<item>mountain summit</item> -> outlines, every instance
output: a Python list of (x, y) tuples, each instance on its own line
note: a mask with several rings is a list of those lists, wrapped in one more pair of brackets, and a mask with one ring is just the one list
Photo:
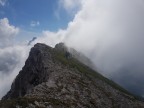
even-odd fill
[[(31, 49), (28, 59), (26, 60), (25, 65), (19, 73), (12, 84), (10, 91), (3, 97), (0, 103), (0, 108), (144, 108), (144, 103), (139, 101), (132, 95), (118, 85), (112, 81), (104, 77), (92, 69), (91, 70), (92, 62), (83, 55), (79, 53), (75, 50), (67, 47), (62, 43), (56, 45), (54, 49), (44, 44), (38, 43)], [(82, 62), (89, 62), (83, 64)], [(89, 66), (86, 65), (89, 64)]]

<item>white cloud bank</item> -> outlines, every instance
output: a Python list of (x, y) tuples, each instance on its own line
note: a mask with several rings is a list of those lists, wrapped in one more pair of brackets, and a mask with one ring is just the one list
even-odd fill
[(14, 26), (9, 24), (9, 20), (6, 18), (2, 18), (4, 19), (0, 19), (0, 98), (5, 95), (10, 88), (11, 84), (18, 73), (24, 65), (24, 63), (28, 55), (29, 50), (30, 48), (28, 46), (24, 45), (16, 45), (14, 42), (15, 37), (19, 32), (19, 28), (18, 28)]
[(13, 47), (9, 47), (1, 49), (0, 50), (0, 61), (1, 59), (0, 64), (0, 98), (6, 94), (10, 89), (12, 83), (16, 76), (22, 68), (24, 65), (25, 61), (28, 56), (28, 53), (30, 48), (28, 46), (22, 45), (14, 45)]
[(17, 28), (9, 24), (9, 22), (7, 18), (2, 18), (4, 19), (0, 19), (0, 47), (5, 47), (11, 45), (14, 38), (14, 36), (16, 36), (18, 34), (19, 30), (19, 28)]

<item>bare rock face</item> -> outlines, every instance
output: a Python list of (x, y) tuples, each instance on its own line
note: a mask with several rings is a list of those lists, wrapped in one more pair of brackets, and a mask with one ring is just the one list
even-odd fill
[(132, 95), (122, 88), (113, 82), (109, 80), (93, 70), (76, 59), (74, 57), (68, 58), (65, 56), (68, 51), (64, 44), (60, 44), (56, 45), (56, 48), (52, 48), (46, 45), (42, 44), (36, 44), (31, 50), (28, 58), (22, 70), (16, 78), (12, 85), (10, 90), (0, 103), (0, 108), (144, 108), (144, 103), (137, 100)]
[(49, 72), (48, 73), (47, 68), (49, 68), (51, 64), (52, 59), (51, 56), (50, 51), (51, 53), (52, 48), (49, 47), (43, 44), (36, 44), (31, 50), (28, 58), (26, 62), (24, 67), (23, 67), (22, 71), (20, 71), (18, 76), (16, 78), (11, 87), (11, 89), (6, 96), (3, 97), (3, 99), (10, 99), (24, 96), (27, 93), (34, 87), (43, 82), (46, 82), (48, 78)]

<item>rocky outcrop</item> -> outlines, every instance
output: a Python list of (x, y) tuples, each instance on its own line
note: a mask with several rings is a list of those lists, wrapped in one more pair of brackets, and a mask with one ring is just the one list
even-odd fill
[(139, 101), (135, 99), (136, 98), (119, 86), (88, 67), (73, 57), (68, 59), (65, 55), (68, 49), (61, 50), (57, 50), (63, 48), (57, 45), (56, 48), (52, 48), (46, 45), (42, 44), (36, 44), (31, 50), (28, 58), (25, 65), (16, 78), (12, 85), (10, 90), (0, 103), (0, 108), (144, 108), (144, 103)]
[(48, 78), (49, 74), (49, 70), (48, 70), (52, 64), (51, 52), (52, 48), (47, 46), (43, 44), (36, 44), (31, 50), (28, 59), (26, 61), (25, 65), (22, 70), (23, 71), (20, 71), (18, 76), (16, 78), (11, 87), (11, 89), (7, 94), (7, 95), (2, 98), (5, 99), (10, 99), (24, 96), (26, 93), (30, 92), (31, 89), (39, 84), (43, 83), (41, 82), (46, 82)]
[[(55, 48), (56, 50), (64, 52), (71, 57), (72, 57), (78, 60), (88, 66), (93, 69), (95, 69), (95, 66), (94, 65), (89, 58), (88, 58), (83, 54), (77, 51), (73, 48), (68, 47), (63, 43), (58, 43), (60, 44), (56, 44)], [(70, 54), (69, 55), (69, 53), (70, 53)]]

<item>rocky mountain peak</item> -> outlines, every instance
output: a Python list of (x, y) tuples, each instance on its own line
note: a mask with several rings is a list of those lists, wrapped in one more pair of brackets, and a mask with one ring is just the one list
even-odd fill
[(7, 94), (7, 95), (2, 98), (5, 99), (10, 99), (24, 96), (27, 93), (35, 86), (41, 83), (46, 81), (48, 76), (45, 74), (48, 74), (45, 70), (47, 66), (46, 67), (46, 63), (48, 63), (51, 59), (50, 55), (51, 56), (50, 52), (52, 48), (44, 44), (38, 43), (31, 49), (31, 50), (29, 54), (29, 56), (27, 60), (26, 61), (25, 65), (21, 71), (20, 70), (19, 74), (14, 81), (11, 87), (11, 89)]
[(61, 42), (62, 43), (59, 43), (55, 45), (55, 49), (63, 51), (66, 51), (67, 49), (66, 45), (65, 44)]
[[(5, 95), (0, 103), (0, 108), (144, 108), (144, 103), (139, 101), (132, 95), (118, 85), (112, 81), (104, 77), (100, 74), (81, 62), (81, 60), (78, 60), (77, 57), (82, 57), (75, 54), (71, 55), (75, 55), (68, 59), (65, 55), (66, 54), (65, 49), (65, 45), (62, 43), (56, 45), (54, 49), (44, 44), (38, 43), (31, 49), (28, 59), (27, 59), (23, 68), (19, 73), (15, 79), (13, 83), (9, 92)], [(64, 50), (58, 50), (63, 48)]]

